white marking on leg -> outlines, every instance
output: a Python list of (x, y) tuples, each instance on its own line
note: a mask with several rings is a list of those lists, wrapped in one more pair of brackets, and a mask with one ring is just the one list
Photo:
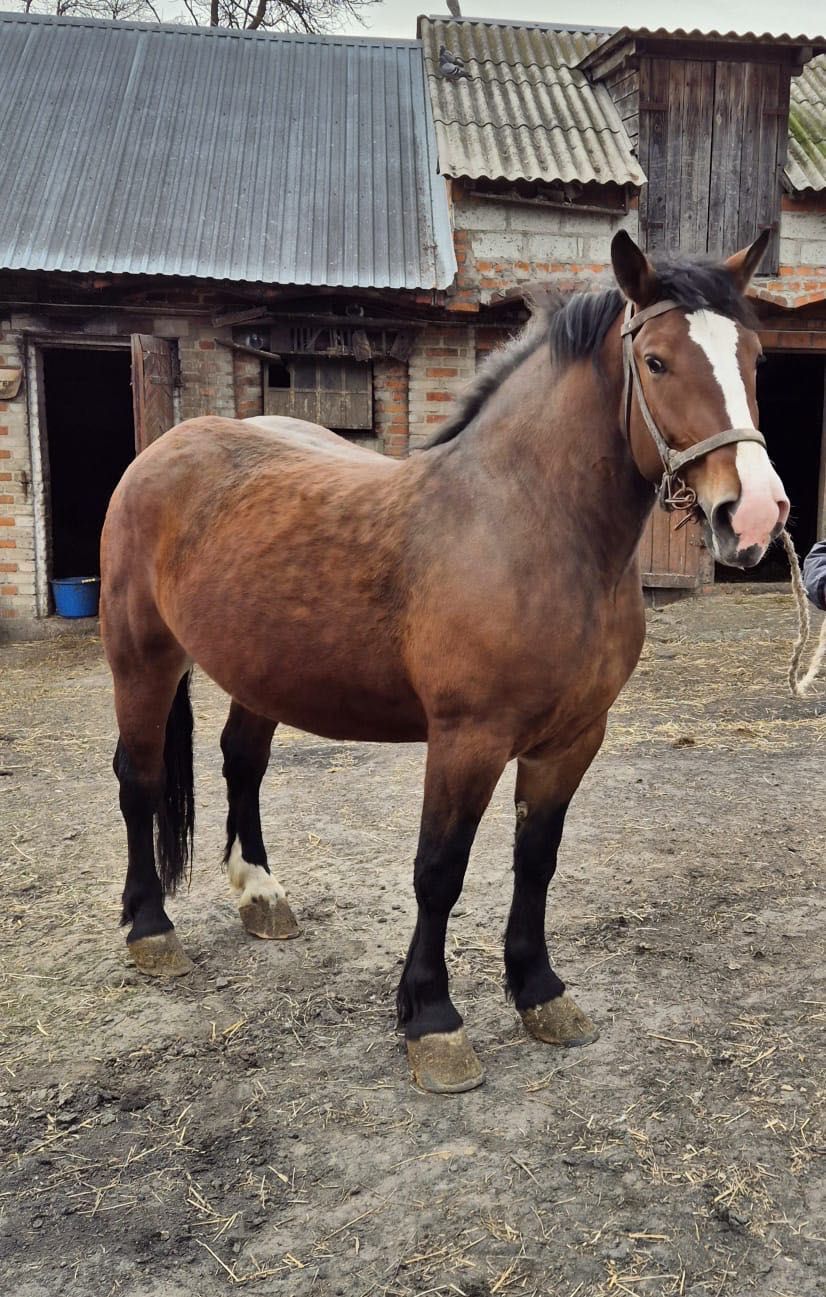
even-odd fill
[[(756, 442), (741, 442), (736, 445), (736, 466), (741, 488), (739, 502), (730, 519), (742, 550), (757, 545), (765, 550), (777, 521), (786, 522), (789, 505), (781, 480), (771, 465), (766, 450)], [(697, 310), (687, 316), (689, 336), (705, 353), (722, 393), (730, 428), (755, 428), (737, 353), (738, 337), (737, 326), (733, 320), (708, 310)]]
[(286, 898), (286, 891), (281, 885), (264, 867), (244, 860), (238, 840), (232, 846), (227, 866), (228, 877), (236, 896), (239, 909), (257, 900), (265, 900), (273, 903)]

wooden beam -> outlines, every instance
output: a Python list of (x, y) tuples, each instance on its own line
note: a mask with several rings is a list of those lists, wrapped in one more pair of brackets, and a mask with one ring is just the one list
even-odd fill
[(215, 339), (216, 344), (220, 346), (233, 351), (251, 355), (274, 362), (283, 363), (282, 358), (280, 354), (261, 349), (257, 349), (243, 344), (228, 341), (220, 339)]
[(699, 577), (693, 574), (681, 573), (653, 573), (643, 572), (642, 577), (642, 586), (648, 588), (660, 588), (693, 589), (699, 585)]

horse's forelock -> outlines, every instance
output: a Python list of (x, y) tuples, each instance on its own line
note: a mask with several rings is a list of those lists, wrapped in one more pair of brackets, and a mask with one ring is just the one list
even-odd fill
[(705, 309), (713, 311), (752, 329), (757, 327), (757, 318), (751, 303), (742, 293), (731, 271), (724, 265), (708, 260), (673, 257), (654, 258), (658, 289), (657, 299), (671, 298), (688, 311)]

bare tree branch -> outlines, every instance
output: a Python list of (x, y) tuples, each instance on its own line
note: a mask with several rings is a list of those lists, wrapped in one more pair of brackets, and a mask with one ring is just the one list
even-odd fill
[[(339, 29), (343, 22), (352, 18), (362, 19), (365, 11), (381, 0), (180, 0), (185, 13), (193, 24), (243, 29), (280, 30), (311, 34), (321, 34)], [(17, 7), (25, 12), (101, 18), (115, 20), (162, 21), (154, 0), (17, 0)], [(172, 21), (187, 21), (182, 13)]]

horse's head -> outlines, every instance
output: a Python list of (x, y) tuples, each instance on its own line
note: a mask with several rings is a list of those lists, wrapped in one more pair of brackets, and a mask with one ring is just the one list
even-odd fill
[[(663, 457), (678, 462), (677, 472), (693, 493), (706, 521), (707, 541), (717, 561), (746, 569), (756, 565), (785, 525), (790, 503), (757, 433), (756, 367), (763, 355), (749, 306), (743, 295), (769, 241), (767, 230), (749, 247), (737, 253), (720, 266), (682, 260), (653, 264), (625, 232), (615, 235), (611, 258), (618, 283), (637, 316), (627, 324), (624, 346), (632, 351), (634, 365), (627, 364), (630, 393), (622, 405), (631, 451), (642, 474), (654, 483), (663, 478)], [(666, 445), (658, 451), (657, 432)]]

